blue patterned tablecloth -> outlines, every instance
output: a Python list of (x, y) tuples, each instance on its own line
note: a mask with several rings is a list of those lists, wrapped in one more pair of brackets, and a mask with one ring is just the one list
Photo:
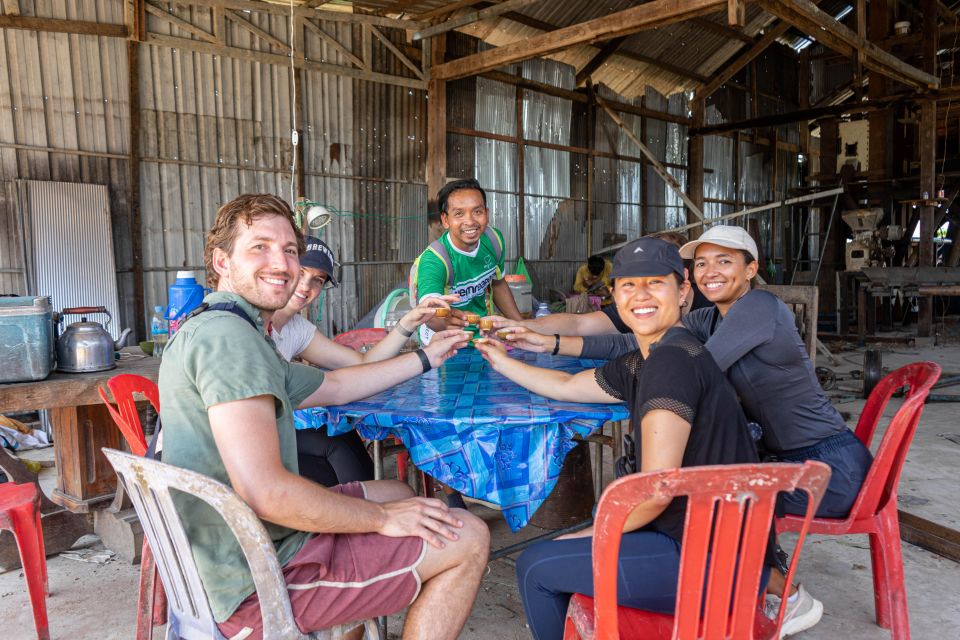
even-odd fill
[[(629, 413), (623, 404), (583, 404), (551, 400), (530, 392), (491, 370), (475, 349), (464, 349), (439, 368), (364, 400), (341, 406), (296, 411), (295, 418), (297, 429), (327, 427), (334, 436), (356, 428), (365, 439), (381, 439), (395, 435), (405, 444), (416, 467), (462, 493), (500, 505), (513, 532), (525, 526), (556, 484), (565, 456), (574, 446), (573, 435), (586, 436), (607, 421), (625, 420)], [(541, 367), (573, 372), (598, 366), (603, 362), (513, 350), (511, 356)]]

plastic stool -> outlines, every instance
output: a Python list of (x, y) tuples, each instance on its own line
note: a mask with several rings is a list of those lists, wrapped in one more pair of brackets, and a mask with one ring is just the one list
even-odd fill
[(9, 482), (0, 484), (0, 530), (8, 530), (12, 532), (17, 543), (33, 611), (38, 640), (49, 640), (50, 636), (49, 632), (45, 598), (49, 594), (43, 537), (40, 520), (39, 494), (35, 484), (16, 484)]

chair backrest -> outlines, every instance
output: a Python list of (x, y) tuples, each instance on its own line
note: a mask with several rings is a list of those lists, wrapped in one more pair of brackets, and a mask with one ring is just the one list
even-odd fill
[(148, 448), (134, 398), (134, 394), (138, 393), (145, 396), (159, 416), (160, 409), (159, 392), (156, 383), (142, 376), (131, 374), (120, 374), (109, 379), (107, 383), (117, 404), (117, 410), (112, 407), (102, 387), (98, 387), (98, 392), (114, 420), (124, 436), (127, 443), (133, 453), (140, 456), (145, 455)]
[(889, 401), (897, 391), (905, 386), (909, 387), (902, 404), (892, 419), (875, 454), (873, 463), (848, 518), (854, 520), (872, 517), (895, 497), (905, 457), (913, 438), (929, 392), (940, 376), (942, 367), (932, 362), (918, 362), (901, 367), (881, 379), (871, 392), (860, 416), (855, 432), (858, 438), (869, 447)]
[(595, 520), (593, 544), (596, 639), (613, 640), (619, 637), (616, 590), (619, 549), (624, 522), (637, 505), (652, 498), (687, 496), (687, 509), (681, 554), (673, 639), (718, 638), (752, 638), (762, 571), (772, 525), (777, 492), (807, 491), (810, 496), (807, 514), (799, 535), (786, 579), (789, 585), (810, 522), (829, 480), (830, 468), (822, 463), (809, 461), (803, 464), (758, 464), (702, 466), (630, 475), (611, 483), (602, 495)]
[(374, 344), (382, 340), (386, 335), (386, 331), (382, 328), (361, 328), (351, 330), (337, 335), (333, 338), (334, 342), (350, 348), (356, 351), (360, 351), (364, 344)]
[(757, 284), (757, 288), (769, 291), (778, 297), (793, 311), (797, 327), (805, 346), (812, 364), (816, 365), (817, 346), (818, 286), (802, 285), (773, 285), (764, 283)]
[(105, 448), (104, 453), (116, 471), (129, 495), (151, 545), (173, 615), (170, 624), (176, 625), (177, 637), (187, 640), (198, 638), (222, 638), (212, 614), (181, 520), (172, 500), (171, 489), (191, 495), (204, 501), (220, 514), (240, 545), (252, 574), (260, 604), (264, 640), (279, 639), (307, 640), (310, 636), (303, 635), (296, 626), (281, 568), (276, 556), (274, 545), (260, 521), (250, 507), (229, 487), (204, 475), (145, 458)]

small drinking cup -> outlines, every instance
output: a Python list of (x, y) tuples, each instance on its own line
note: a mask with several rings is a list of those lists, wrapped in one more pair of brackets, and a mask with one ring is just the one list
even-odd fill
[(508, 340), (506, 339), (510, 336), (512, 332), (508, 329), (501, 329), (496, 332), (496, 337), (502, 341)]
[(467, 323), (471, 325), (476, 325), (480, 320), (480, 316), (477, 314), (466, 314), (465, 318)]
[(448, 317), (450, 314), (450, 309), (445, 307), (440, 307), (435, 309), (435, 317), (444, 318)]
[(486, 318), (479, 320), (479, 328), (483, 331), (489, 331), (493, 329), (494, 323), (493, 319)]

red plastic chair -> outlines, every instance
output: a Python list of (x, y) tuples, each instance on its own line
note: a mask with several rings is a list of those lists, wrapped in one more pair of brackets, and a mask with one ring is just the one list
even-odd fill
[[(941, 367), (931, 362), (919, 362), (902, 367), (883, 378), (872, 391), (862, 412), (855, 431), (856, 435), (868, 448), (888, 402), (895, 392), (905, 386), (910, 386), (904, 401), (892, 419), (877, 451), (872, 465), (847, 519), (813, 518), (809, 532), (829, 535), (868, 534), (870, 543), (875, 602), (876, 621), (880, 627), (891, 629), (892, 640), (909, 640), (910, 632), (897, 507), (897, 489), (906, 454), (913, 438), (929, 392), (941, 374)], [(789, 515), (776, 521), (778, 532), (799, 530), (802, 518)]]
[[(120, 374), (109, 379), (107, 383), (117, 404), (116, 410), (108, 399), (104, 389), (99, 387), (98, 392), (134, 455), (144, 456), (148, 449), (133, 394), (138, 393), (145, 396), (159, 415), (160, 408), (158, 386), (147, 378), (132, 374)], [(165, 624), (167, 604), (164, 590), (157, 572), (154, 558), (146, 537), (142, 548), (136, 636), (136, 640), (149, 640), (152, 636), (152, 626)]]
[(48, 580), (43, 537), (40, 518), (40, 497), (35, 484), (17, 484), (7, 482), (0, 484), (0, 530), (8, 530), (12, 532), (17, 544), (32, 607), (38, 640), (46, 640), (50, 638), (45, 598), (49, 593)]
[[(830, 478), (829, 466), (815, 461), (801, 464), (761, 464), (702, 466), (631, 475), (611, 483), (602, 495), (597, 511), (592, 548), (595, 599), (575, 593), (568, 608), (564, 639), (586, 638), (606, 640), (668, 638), (690, 640), (702, 638), (777, 638), (785, 609), (785, 599), (777, 619), (772, 621), (763, 614), (762, 599), (757, 597), (778, 491), (806, 490), (811, 496), (806, 520), (810, 521)], [(637, 505), (651, 498), (688, 496), (684, 538), (682, 542), (676, 608), (673, 616), (618, 606), (616, 597), (619, 548), (624, 522)], [(793, 576), (806, 528), (802, 526), (786, 578), (788, 584)]]
[(334, 342), (358, 351), (366, 344), (375, 344), (381, 341), (386, 335), (385, 329), (381, 328), (361, 328), (348, 331), (337, 335), (333, 338)]

